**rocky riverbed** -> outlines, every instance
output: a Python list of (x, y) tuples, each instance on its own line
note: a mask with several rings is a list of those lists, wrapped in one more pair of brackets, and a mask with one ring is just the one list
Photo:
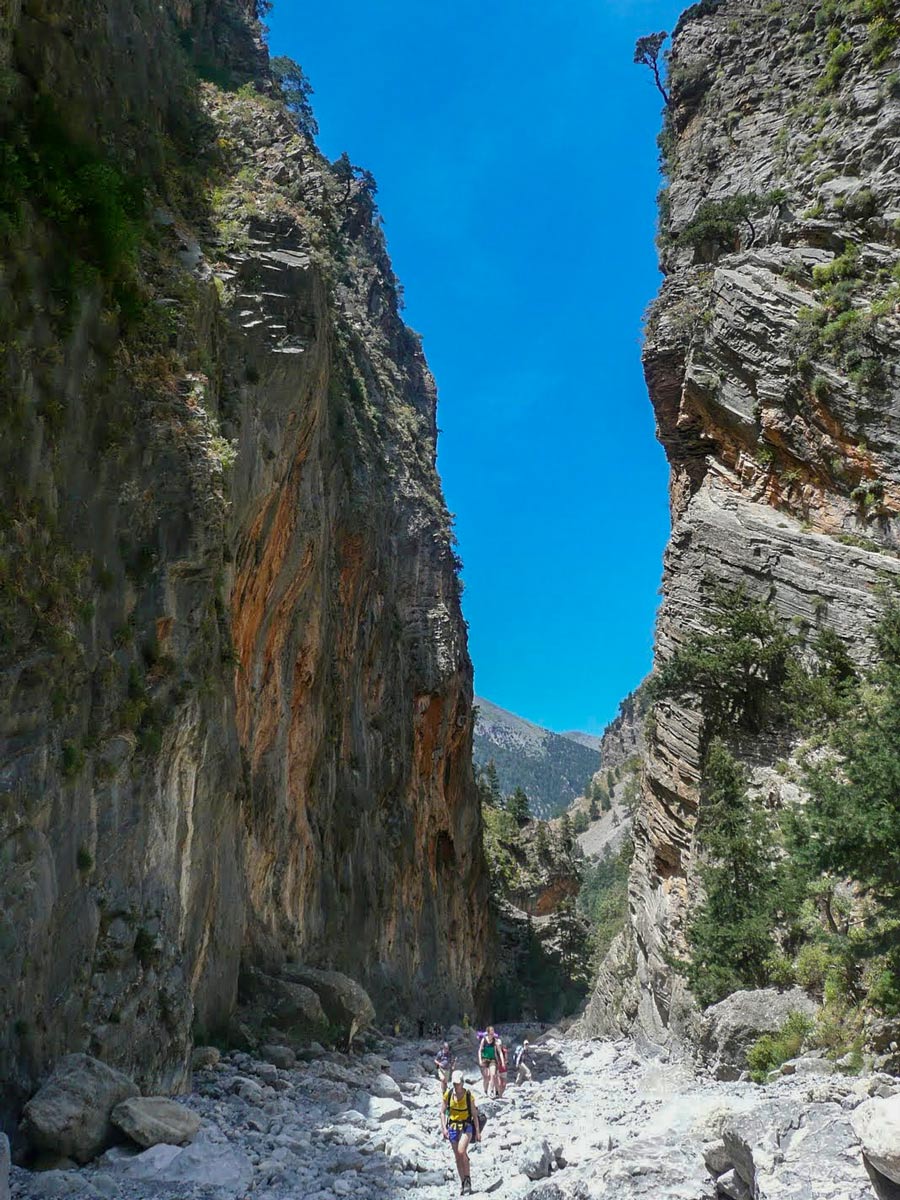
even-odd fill
[[(763, 1088), (748, 1082), (717, 1082), (696, 1074), (685, 1064), (643, 1058), (630, 1042), (577, 1041), (544, 1035), (534, 1049), (534, 1081), (508, 1087), (505, 1098), (482, 1103), (488, 1120), (483, 1144), (472, 1152), (473, 1190), (505, 1198), (626, 1200), (639, 1197), (697, 1200), (722, 1196), (737, 1200), (869, 1200), (878, 1194), (864, 1164), (854, 1125), (867, 1110), (900, 1092), (898, 1081), (884, 1074), (855, 1077), (832, 1074), (830, 1064), (803, 1060), (796, 1071)], [(440, 1138), (437, 1085), (431, 1073), (432, 1043), (386, 1038), (354, 1057), (313, 1047), (301, 1061), (284, 1047), (267, 1047), (265, 1060), (242, 1053), (229, 1053), (194, 1072), (192, 1093), (180, 1101), (200, 1119), (200, 1130), (186, 1147), (117, 1145), (85, 1168), (64, 1162), (40, 1173), (12, 1168), (12, 1196), (18, 1200), (69, 1197), (73, 1200), (240, 1200), (337, 1200), (344, 1197), (396, 1197), (413, 1190), (425, 1200), (459, 1193), (450, 1147)], [(458, 1059), (480, 1099), (474, 1036), (459, 1030), (455, 1042)]]

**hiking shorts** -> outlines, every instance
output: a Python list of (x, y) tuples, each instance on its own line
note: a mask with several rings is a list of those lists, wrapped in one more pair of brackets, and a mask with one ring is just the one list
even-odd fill
[(451, 1124), (448, 1128), (449, 1141), (453, 1143), (457, 1142), (464, 1133), (474, 1137), (474, 1124), (471, 1122), (466, 1122), (461, 1125), (455, 1125)]

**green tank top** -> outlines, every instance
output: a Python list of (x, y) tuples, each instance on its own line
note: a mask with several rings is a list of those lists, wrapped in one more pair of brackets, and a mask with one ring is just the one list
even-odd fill
[(495, 1058), (495, 1044), (493, 1043), (486, 1042), (482, 1051), (482, 1058), (486, 1061), (493, 1061)]

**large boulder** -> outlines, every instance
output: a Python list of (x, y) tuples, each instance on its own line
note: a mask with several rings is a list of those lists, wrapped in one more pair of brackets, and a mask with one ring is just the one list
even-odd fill
[(722, 1130), (725, 1149), (734, 1166), (732, 1193), (742, 1194), (741, 1184), (755, 1200), (788, 1200), (801, 1197), (811, 1200), (871, 1200), (871, 1184), (859, 1155), (854, 1152), (856, 1141), (847, 1113), (832, 1103), (801, 1105), (794, 1098), (765, 1102), (750, 1112), (737, 1114)]
[(162, 1097), (134, 1097), (123, 1102), (112, 1109), (111, 1122), (141, 1147), (148, 1148), (163, 1143), (175, 1145), (183, 1145), (192, 1140), (200, 1128), (201, 1120), (197, 1114), (175, 1101)]
[(290, 963), (282, 969), (282, 977), (286, 981), (312, 989), (317, 995), (329, 1021), (348, 1033), (365, 1029), (375, 1020), (375, 1011), (373, 1003), (365, 990), (356, 982), (340, 972), (321, 970)]
[(111, 1111), (123, 1101), (138, 1094), (138, 1088), (128, 1076), (87, 1055), (71, 1054), (60, 1061), (48, 1079), (26, 1105), (23, 1113), (22, 1130), (32, 1149), (53, 1153), (85, 1163), (100, 1153), (115, 1141), (117, 1136), (110, 1119)]
[(257, 969), (250, 968), (241, 972), (239, 984), (239, 996), (242, 1017), (248, 1026), (263, 1035), (274, 1032), (303, 1041), (322, 1036), (327, 1027), (329, 1019), (316, 991), (303, 983), (285, 977), (270, 975)]
[(866, 1101), (856, 1108), (851, 1117), (853, 1129), (859, 1139), (865, 1157), (879, 1173), (895, 1184), (900, 1184), (900, 1094), (885, 1098), (874, 1098)]
[(801, 988), (784, 991), (768, 988), (736, 992), (705, 1010), (698, 1029), (698, 1050), (705, 1064), (715, 1078), (722, 1080), (736, 1080), (747, 1067), (747, 1052), (763, 1034), (779, 1032), (792, 1012), (797, 1012), (813, 1017), (817, 1006)]

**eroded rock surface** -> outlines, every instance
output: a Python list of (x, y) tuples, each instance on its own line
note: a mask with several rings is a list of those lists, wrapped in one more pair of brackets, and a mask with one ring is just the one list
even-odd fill
[[(669, 182), (661, 203), (661, 261), (666, 280), (648, 318), (643, 366), (661, 440), (671, 465), (672, 534), (666, 554), (655, 654), (663, 662), (691, 632), (703, 627), (712, 589), (719, 584), (771, 602), (777, 615), (793, 627), (833, 629), (857, 663), (868, 662), (881, 582), (897, 580), (900, 501), (900, 377), (897, 372), (900, 184), (900, 98), (893, 83), (899, 60), (895, 46), (875, 65), (867, 23), (837, 5), (843, 59), (828, 72), (836, 34), (812, 0), (727, 0), (690, 6), (675, 31), (671, 60), (671, 106), (662, 144)], [(635, 817), (628, 926), (606, 961), (583, 1026), (588, 1032), (634, 1030), (646, 1043), (672, 1046), (693, 1038), (698, 1012), (675, 965), (686, 954), (685, 927), (699, 891), (695, 839), (703, 715), (689, 705), (661, 702), (644, 758), (642, 799)], [(742, 748), (761, 802), (777, 807), (792, 786), (770, 769), (790, 748), (773, 739), (750, 739)], [(854, 294), (845, 337), (829, 324), (827, 269), (841, 257)], [(750, 213), (712, 231), (700, 221), (707, 206), (742, 195)]]
[(64, 1053), (83, 1049), (130, 1072), (144, 1090), (174, 1092), (187, 1083), (192, 1027), (201, 1038), (226, 1028), (234, 1013), (240, 964), (275, 977), (286, 958), (345, 973), (363, 985), (384, 1016), (474, 1012), (488, 950), (486, 888), (471, 764), (472, 686), (449, 518), (435, 471), (436, 391), (417, 338), (399, 317), (397, 289), (366, 178), (338, 176), (275, 97), (252, 1), (17, 0), (0, 16), (1, 118), (14, 197), (2, 214), (0, 297), (2, 359), (0, 675), (0, 1073), (6, 1085), (0, 1106), (9, 1120)]

